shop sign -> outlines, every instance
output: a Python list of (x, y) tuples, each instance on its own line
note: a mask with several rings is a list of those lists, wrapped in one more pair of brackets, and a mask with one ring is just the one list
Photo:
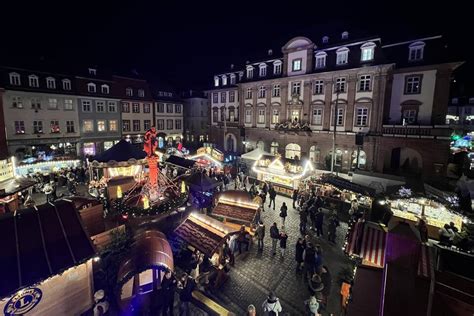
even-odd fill
[(43, 295), (41, 289), (33, 287), (32, 288), (28, 288), (20, 291), (11, 298), (7, 303), (4, 308), (4, 316), (10, 316), (23, 315), (34, 309), (37, 304), (41, 301)]

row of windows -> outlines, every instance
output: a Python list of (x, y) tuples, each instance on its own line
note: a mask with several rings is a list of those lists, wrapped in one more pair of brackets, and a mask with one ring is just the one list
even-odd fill
[[(128, 132), (132, 131), (137, 132), (141, 131), (141, 121), (139, 120), (131, 120), (133, 121), (127, 120), (122, 120), (122, 131), (124, 132)], [(151, 127), (151, 120), (144, 120), (143, 123), (143, 129), (146, 131), (150, 129)]]
[[(126, 89), (126, 96), (132, 97), (134, 94), (133, 89), (129, 87), (127, 88)], [(137, 91), (137, 95), (140, 97), (144, 97), (145, 95), (145, 91), (142, 89), (138, 89)]]
[(118, 121), (116, 120), (96, 120), (96, 123), (94, 127), (94, 120), (83, 120), (82, 123), (82, 131), (85, 133), (91, 133), (95, 131), (100, 132), (117, 132), (118, 130)]
[[(11, 101), (11, 107), (14, 108), (21, 109), (25, 107), (25, 102), (22, 97), (18, 96), (12, 96)], [(38, 110), (42, 108), (42, 98), (31, 98), (28, 99), (31, 109)], [(48, 109), (54, 110), (58, 110), (60, 105), (57, 98), (47, 98), (48, 105)], [(74, 110), (74, 103), (72, 99), (64, 99), (62, 106), (64, 110)]]
[(224, 122), (225, 120), (229, 122), (238, 122), (238, 110), (234, 109), (236, 108), (230, 108), (226, 110), (228, 111), (221, 110), (220, 115), (221, 113), (220, 117), (219, 117), (217, 108), (214, 108), (213, 113), (213, 122), (217, 122), (219, 121)]
[[(236, 95), (235, 91), (229, 91), (228, 94), (228, 102), (236, 102)], [(222, 103), (226, 103), (227, 101), (227, 91), (222, 91), (224, 92), (220, 92), (220, 102)], [(218, 103), (219, 99), (219, 93), (215, 92), (213, 94), (213, 98), (212, 103)]]
[[(166, 104), (166, 113), (182, 113), (182, 105), (180, 104)], [(158, 113), (165, 113), (165, 104), (163, 103), (158, 103), (157, 105), (157, 109), (156, 109)], [(173, 112), (173, 108), (174, 106), (174, 110)]]
[[(116, 113), (117, 111), (117, 103), (114, 101), (103, 101), (96, 100), (95, 103), (95, 111), (101, 113), (107, 112), (112, 113)], [(92, 100), (82, 100), (82, 112), (92, 112)]]
[[(122, 102), (122, 112), (125, 113), (130, 113), (130, 103), (128, 102)], [(140, 113), (140, 104), (138, 103), (132, 103), (132, 108), (131, 106), (132, 112), (133, 113)], [(147, 103), (146, 103), (144, 104), (143, 105), (143, 113), (150, 113), (151, 111), (151, 104)]]
[[(175, 129), (180, 130), (182, 127), (182, 122), (181, 120), (177, 120), (167, 119), (166, 122), (166, 128), (167, 130), (171, 130)], [(158, 119), (157, 122), (156, 129), (159, 130), (165, 130), (165, 120), (163, 119)], [(174, 122), (174, 129), (173, 126), (173, 120)]]
[[(32, 133), (35, 134), (43, 134), (44, 132), (43, 125), (43, 121), (37, 120), (39, 121), (33, 121), (32, 129)], [(14, 125), (15, 133), (20, 135), (21, 134), (26, 134), (25, 122), (23, 121), (14, 121)], [(50, 133), (60, 133), (61, 131), (60, 121), (58, 120), (51, 120), (50, 123)], [(66, 132), (69, 133), (75, 133), (75, 130), (74, 121), (68, 121), (70, 120), (66, 121)]]

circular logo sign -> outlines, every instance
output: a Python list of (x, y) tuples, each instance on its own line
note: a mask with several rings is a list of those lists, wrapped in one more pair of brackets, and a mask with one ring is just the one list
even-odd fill
[(42, 297), (42, 291), (38, 288), (27, 288), (18, 292), (9, 300), (5, 306), (4, 311), (4, 316), (14, 316), (21, 315), (25, 314), (33, 309), (40, 301)]

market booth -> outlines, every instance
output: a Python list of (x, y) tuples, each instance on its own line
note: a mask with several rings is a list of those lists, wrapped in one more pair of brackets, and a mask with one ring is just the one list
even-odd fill
[(0, 215), (0, 246), (2, 253), (0, 276), (0, 309), (7, 315), (78, 315), (87, 311), (93, 306), (93, 293), (92, 260), (96, 254), (95, 250), (82, 225), (73, 203), (61, 200), (51, 204), (47, 204), (6, 214)]
[(216, 198), (216, 205), (212, 211), (211, 215), (216, 217), (223, 218), (226, 225), (235, 229), (236, 230), (240, 229), (240, 225), (245, 225), (249, 231), (255, 222), (255, 218), (259, 209), (259, 205), (253, 202), (250, 194), (244, 191), (224, 191), (226, 192), (219, 193)]
[(267, 155), (263, 155), (257, 160), (256, 160), (252, 169), (257, 175), (257, 179), (260, 181), (265, 181), (272, 184), (277, 192), (287, 196), (292, 196), (293, 190), (299, 188), (301, 181), (310, 175), (314, 168), (309, 160), (304, 162), (300, 160), (290, 159), (277, 156)]
[(15, 177), (14, 170), (13, 162), (9, 157), (8, 159), (0, 160), (0, 214), (8, 212), (12, 212), (16, 211), (20, 209), (20, 202), (18, 194), (20, 192), (27, 189), (35, 184), (33, 180), (21, 177)]
[(189, 159), (196, 161), (197, 165), (203, 168), (215, 168), (219, 171), (223, 168), (224, 154), (220, 151), (215, 148), (207, 147), (202, 147), (197, 150), (196, 154), (189, 157)]
[(257, 148), (253, 150), (241, 155), (240, 157), (242, 162), (246, 165), (248, 171), (250, 176), (254, 177), (258, 176), (255, 173), (252, 169), (252, 167), (255, 163), (257, 161), (263, 156), (273, 156), (273, 155), (259, 148)]
[(57, 158), (49, 160), (39, 160), (35, 158), (29, 158), (19, 162), (16, 166), (16, 175), (26, 176), (30, 174), (34, 174), (38, 173), (47, 175), (51, 173), (59, 171), (62, 169), (69, 169), (76, 168), (81, 166), (81, 161), (76, 159), (66, 158)]

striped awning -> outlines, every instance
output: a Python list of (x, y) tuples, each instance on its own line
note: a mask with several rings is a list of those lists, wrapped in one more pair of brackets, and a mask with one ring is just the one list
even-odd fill
[(431, 279), (433, 275), (434, 259), (434, 248), (429, 246), (422, 244), (420, 246), (420, 255), (418, 263), (418, 276), (423, 277), (429, 279)]
[(354, 225), (351, 233), (350, 233), (346, 251), (351, 255), (357, 256), (361, 258), (363, 264), (380, 268), (384, 267), (385, 261), (386, 239), (387, 234), (385, 229), (378, 224), (370, 222), (359, 222)]

